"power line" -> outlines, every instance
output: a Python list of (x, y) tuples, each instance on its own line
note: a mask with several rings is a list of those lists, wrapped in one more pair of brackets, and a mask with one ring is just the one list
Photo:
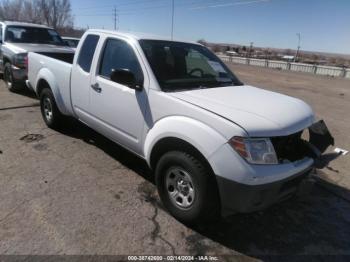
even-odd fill
[[(141, 11), (149, 9), (166, 8), (170, 7), (167, 5), (159, 5), (157, 6), (149, 6), (136, 8), (120, 9), (118, 5), (118, 8), (124, 12), (135, 11)], [(87, 14), (83, 14), (79, 15), (78, 13), (78, 16), (82, 16)], [(106, 10), (101, 10), (101, 12), (104, 11)], [(106, 11), (108, 11), (107, 9)]]
[[(169, 8), (169, 4), (162, 4), (164, 5), (149, 6), (133, 8), (121, 9), (119, 8), (120, 12), (117, 13), (122, 14), (128, 14), (131, 12), (135, 12), (140, 11), (145, 12), (145, 10), (151, 9), (153, 12), (153, 9), (156, 9)], [(104, 10), (102, 10), (100, 11), (104, 13), (94, 13), (78, 14), (75, 16), (95, 16), (95, 15), (99, 16), (104, 15), (108, 15), (107, 11), (107, 9), (105, 14)], [(184, 4), (178, 4), (175, 6), (180, 7), (184, 7), (189, 6), (187, 2), (184, 6)], [(117, 6), (119, 7), (119, 5)]]
[[(119, 15), (123, 14), (123, 15), (127, 14), (131, 14), (135, 13), (135, 14), (141, 11), (141, 12), (152, 11), (155, 9), (163, 8), (167, 8), (170, 6), (166, 5), (162, 5), (160, 6), (152, 6), (140, 8), (125, 9), (121, 9), (124, 11), (122, 12), (118, 12)], [(102, 16), (107, 15), (105, 16), (111, 15), (107, 13), (108, 11), (105, 12), (101, 13), (96, 13), (92, 14), (92, 13), (82, 14), (78, 14), (75, 16)]]
[(196, 10), (212, 8), (227, 7), (238, 5), (250, 5), (256, 3), (266, 2), (270, 2), (272, 0), (255, 0), (251, 1), (242, 1), (230, 3), (217, 4), (211, 5), (207, 5), (199, 6), (191, 8), (191, 10)]
[[(163, 0), (151, 0), (153, 1), (145, 0), (147, 1), (144, 0), (140, 1), (135, 1), (131, 2), (123, 3), (118, 4), (118, 7), (123, 6), (137, 5), (141, 4), (150, 3), (157, 1), (165, 1)], [(98, 9), (96, 8), (107, 8), (114, 7), (114, 4), (109, 4), (111, 5), (106, 5), (92, 6), (79, 8), (79, 10)]]
[[(185, 3), (176, 4), (176, 7), (189, 7), (191, 11), (192, 10), (209, 8), (216, 7), (238, 5), (249, 4), (261, 2), (266, 2), (271, 0), (257, 0), (253, 1), (243, 1), (237, 2), (221, 5), (216, 5), (196, 6), (192, 6), (198, 4), (198, 1), (187, 2)], [(120, 4), (118, 6), (120, 10), (119, 14), (132, 11), (133, 12), (139, 11), (143, 11), (148, 9), (169, 8), (169, 4), (163, 4), (159, 5), (155, 5), (139, 7), (126, 8), (120, 8)], [(93, 13), (95, 14), (87, 13), (85, 13), (80, 14), (76, 14), (76, 16), (98, 16), (107, 15), (109, 14), (103, 13)], [(99, 10), (103, 12), (105, 11), (108, 12), (108, 7), (115, 7), (115, 5), (110, 5), (106, 6), (103, 7), (107, 9), (105, 10)], [(141, 3), (140, 1), (128, 3), (124, 3), (124, 7), (126, 5), (130, 5), (134, 3)], [(92, 8), (103, 8), (100, 6), (98, 7), (89, 7)], [(147, 2), (142, 1), (142, 3), (147, 3), (145, 2), (152, 3), (149, 1), (145, 1)], [(153, 1), (160, 1), (158, 0), (153, 0), (152, 2), (154, 3)], [(91, 10), (84, 10), (89, 12)], [(81, 11), (82, 7), (78, 10)], [(224, 1), (222, 0), (216, 0), (219, 1)]]
[[(164, 0), (155, 0), (149, 1), (151, 0), (148, 0), (144, 1), (137, 1), (125, 3), (122, 3), (118, 4), (118, 7), (129, 6), (135, 5), (136, 6), (142, 4), (154, 4), (157, 2), (163, 2), (162, 4), (166, 3), (166, 1)], [(110, 8), (116, 6), (113, 4), (109, 4), (111, 5), (102, 5), (86, 7), (79, 8), (79, 11), (85, 12), (87, 11), (88, 12), (92, 9), (105, 9)], [(177, 3), (177, 6), (189, 6), (197, 4), (202, 1), (228, 1), (226, 0), (196, 0), (198, 1), (192, 0), (191, 2), (187, 1), (186, 2), (181, 4)], [(136, 7), (139, 9), (144, 9), (144, 7)]]
[[(113, 13), (112, 13), (114, 24), (114, 30), (118, 30), (119, 16), (126, 16), (135, 15), (141, 12), (153, 11), (160, 8), (169, 8), (169, 1), (167, 4), (163, 5), (136, 7), (136, 5), (142, 4), (149, 3), (153, 3), (160, 0), (146, 1), (136, 1), (131, 2), (118, 4), (118, 6), (126, 6), (135, 5), (135, 7), (131, 8), (123, 8), (119, 12), (114, 4), (113, 7)], [(189, 8), (189, 10), (204, 9), (209, 8), (229, 6), (238, 5), (246, 5), (250, 4), (264, 2), (268, 2), (272, 0), (245, 0), (237, 1), (229, 3), (224, 3), (212, 5), (209, 4), (201, 6), (197, 6), (199, 1), (194, 1), (176, 4), (177, 9), (179, 7)], [(171, 0), (171, 40), (174, 36), (175, 10), (175, 0)], [(112, 15), (102, 10), (100, 10), (104, 13), (85, 14), (78, 14), (75, 16), (82, 17), (104, 17)], [(111, 5), (105, 5), (107, 6), (91, 7), (85, 7), (85, 12), (86, 11), (91, 11), (87, 9), (98, 8), (104, 8), (111, 7)], [(215, 0), (218, 1), (228, 1), (226, 0)], [(211, 0), (205, 0), (208, 1), (213, 1)]]
[[(164, 3), (166, 1), (164, 0), (141, 0), (136, 1), (130, 1), (126, 3), (118, 3), (118, 7), (129, 6), (136, 5), (134, 6), (145, 4), (153, 4), (160, 1)], [(79, 11), (90, 11), (92, 8), (93, 10), (100, 9), (112, 8), (116, 5), (114, 4), (109, 4), (107, 5), (97, 5), (85, 7), (79, 7)], [(232, 2), (232, 0), (231, 1), (227, 0), (192, 0), (191, 2), (187, 1), (185, 2), (187, 3), (177, 3), (177, 6), (188, 6), (198, 4), (201, 2), (206, 1), (215, 1), (216, 3), (219, 1), (227, 1)], [(238, 3), (243, 4), (247, 3), (252, 2), (254, 1), (247, 0), (243, 0)], [(225, 5), (233, 5), (237, 4), (237, 2), (233, 3), (222, 3)], [(262, 1), (271, 1), (269, 0), (259, 0)], [(203, 6), (203, 7), (207, 7), (207, 6)], [(208, 6), (208, 7), (212, 7), (210, 6)]]

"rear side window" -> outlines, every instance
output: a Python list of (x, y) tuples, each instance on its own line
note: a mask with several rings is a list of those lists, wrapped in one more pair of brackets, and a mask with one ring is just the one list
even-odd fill
[(85, 40), (80, 50), (80, 53), (78, 59), (78, 65), (86, 72), (90, 72), (92, 61), (96, 48), (97, 44), (99, 40), (99, 36), (95, 35), (88, 35), (85, 39)]

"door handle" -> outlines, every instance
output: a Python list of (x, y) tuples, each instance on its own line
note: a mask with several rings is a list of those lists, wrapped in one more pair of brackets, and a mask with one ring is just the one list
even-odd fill
[(100, 88), (98, 83), (94, 83), (96, 84), (92, 84), (91, 87), (93, 90), (99, 93), (103, 92), (102, 91), (102, 88)]

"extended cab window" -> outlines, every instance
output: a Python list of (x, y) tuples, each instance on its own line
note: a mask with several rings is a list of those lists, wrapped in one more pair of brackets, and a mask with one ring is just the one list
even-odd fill
[(88, 35), (85, 39), (85, 40), (80, 50), (80, 53), (78, 59), (78, 65), (86, 72), (90, 72), (92, 62), (95, 51), (97, 45), (99, 40), (99, 36), (95, 35)]
[(141, 68), (137, 58), (131, 46), (122, 40), (114, 39), (108, 39), (106, 42), (105, 47), (102, 58), (99, 71), (99, 75), (104, 77), (110, 80), (110, 76), (113, 69), (127, 69), (132, 72), (135, 76), (136, 80), (138, 81), (142, 80), (143, 76)]

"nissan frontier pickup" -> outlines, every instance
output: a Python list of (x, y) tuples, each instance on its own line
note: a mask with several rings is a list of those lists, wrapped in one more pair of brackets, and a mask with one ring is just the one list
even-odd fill
[(88, 30), (80, 41), (75, 55), (65, 59), (49, 54), (29, 53), (29, 84), (40, 98), (42, 117), (49, 128), (61, 128), (67, 116), (73, 117), (145, 160), (154, 172), (158, 191), (163, 204), (174, 217), (185, 223), (193, 223), (239, 212), (249, 212), (260, 210), (294, 195), (308, 176), (316, 160), (334, 141), (323, 121), (316, 121), (311, 107), (299, 99), (243, 84), (223, 62), (204, 46), (196, 43), (173, 41), (147, 36), (100, 30)]

